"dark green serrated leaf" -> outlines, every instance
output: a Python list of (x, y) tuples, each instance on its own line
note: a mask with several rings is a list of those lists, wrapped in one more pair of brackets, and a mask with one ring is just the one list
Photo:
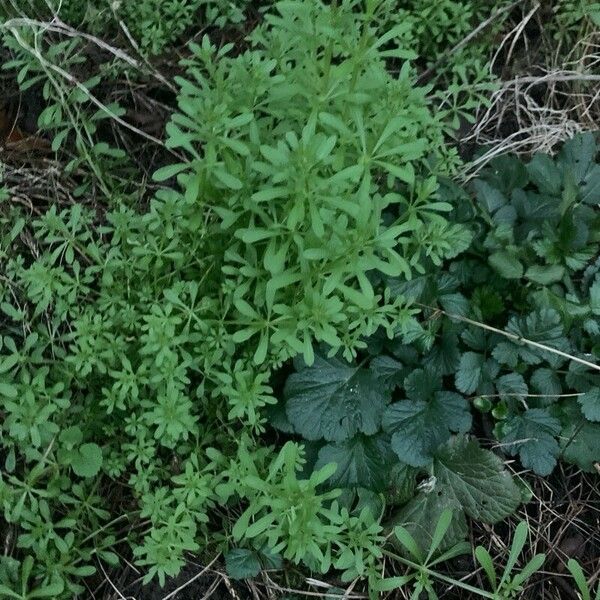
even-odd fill
[(576, 404), (568, 401), (563, 407), (561, 417), (563, 424), (560, 441), (561, 445), (562, 458), (587, 472), (597, 473), (597, 466), (600, 462), (600, 424), (590, 422), (584, 418)]
[(456, 334), (450, 331), (445, 331), (436, 341), (429, 353), (423, 359), (423, 363), (427, 370), (438, 375), (449, 375), (455, 372), (460, 360), (460, 352), (458, 344), (458, 338)]
[(503, 450), (513, 456), (518, 454), (524, 467), (530, 468), (538, 475), (546, 476), (550, 474), (556, 465), (556, 460), (559, 453), (559, 445), (555, 438), (561, 431), (560, 422), (544, 409), (529, 409), (525, 413), (509, 418), (503, 427), (503, 434), (501, 438)]
[(314, 364), (310, 367), (305, 367), (290, 376), (285, 384), (286, 414), (295, 431), (308, 440), (322, 439), (339, 442), (350, 438), (359, 432), (371, 435), (377, 432), (380, 426), (382, 414), (389, 399), (389, 394), (382, 386), (373, 372), (350, 364), (337, 358), (325, 358), (316, 353)]
[(533, 265), (526, 270), (525, 277), (528, 279), (536, 283), (543, 285), (548, 285), (560, 281), (563, 277), (565, 273), (564, 267), (560, 265)]
[(405, 378), (404, 385), (407, 397), (411, 400), (422, 401), (426, 401), (430, 399), (436, 391), (440, 390), (442, 381), (440, 377), (429, 371), (421, 369), (415, 369)]
[(546, 395), (545, 402), (553, 402), (562, 392), (562, 386), (559, 378), (555, 371), (547, 368), (539, 368), (531, 375), (531, 384), (537, 393)]
[(285, 406), (285, 403), (280, 401), (275, 404), (269, 405), (266, 408), (266, 414), (270, 425), (276, 429), (285, 433), (291, 434), (295, 432), (293, 426), (288, 419)]
[(488, 259), (489, 264), (503, 277), (506, 279), (519, 279), (523, 277), (524, 271), (523, 265), (518, 258), (506, 251), (499, 251), (490, 255)]
[(528, 393), (528, 387), (522, 375), (518, 373), (510, 373), (499, 377), (496, 381), (496, 387), (501, 398), (506, 399), (511, 397), (524, 398)]
[(596, 206), (600, 203), (600, 165), (596, 164), (589, 170), (581, 189), (581, 197), (582, 201), (588, 204)]
[(450, 294), (444, 294), (439, 296), (438, 300), (443, 310), (452, 315), (465, 316), (468, 314), (470, 306), (467, 298), (462, 293), (452, 293)]
[(516, 156), (509, 154), (505, 154), (492, 159), (486, 172), (487, 178), (493, 186), (500, 190), (507, 195), (513, 190), (517, 188), (524, 188), (528, 184), (529, 178), (526, 168), (522, 161)]
[(407, 374), (407, 368), (401, 363), (393, 358), (386, 355), (378, 355), (370, 362), (370, 369), (387, 390), (391, 390), (401, 386)]
[(233, 549), (225, 555), (225, 563), (227, 574), (234, 579), (245, 579), (254, 577), (258, 575), (261, 569), (261, 565), (257, 553), (248, 549)]
[(514, 368), (516, 367), (519, 361), (519, 351), (520, 347), (515, 343), (511, 342), (501, 342), (496, 345), (492, 352), (493, 357), (500, 363), (508, 366)]
[(392, 505), (398, 505), (406, 503), (414, 496), (417, 483), (417, 477), (419, 470), (406, 464), (397, 460), (394, 455), (394, 462), (391, 469), (389, 484), (387, 491), (387, 502)]
[(507, 199), (499, 190), (483, 180), (476, 180), (474, 183), (477, 199), (481, 206), (490, 215), (497, 211), (498, 209), (507, 204)]
[[(564, 330), (560, 314), (556, 310), (549, 308), (544, 308), (533, 312), (525, 317), (512, 317), (507, 326), (507, 331), (519, 337), (563, 351), (569, 351), (569, 344), (564, 335)], [(503, 347), (502, 355), (506, 351), (506, 357), (511, 357), (511, 353), (516, 353), (517, 357), (527, 363), (533, 365), (540, 364), (544, 359), (552, 364), (564, 362), (565, 359), (559, 357), (554, 353), (536, 348), (526, 342), (514, 342), (512, 351), (508, 351), (506, 346), (507, 342), (503, 342), (497, 346)], [(500, 352), (497, 347), (493, 353), (496, 359), (513, 367), (516, 366), (516, 362), (510, 363), (505, 359), (500, 359), (496, 352)]]
[(495, 523), (505, 518), (514, 512), (520, 504), (521, 496), (519, 489), (508, 472), (504, 468), (500, 459), (490, 451), (480, 448), (476, 442), (459, 437), (438, 453), (434, 463), (434, 473), (440, 483), (444, 484), (466, 513), (471, 518), (491, 523)]
[(393, 404), (386, 411), (383, 418), (383, 428), (392, 434), (392, 448), (401, 460), (414, 467), (425, 466), (431, 463), (434, 454), (441, 444), (449, 440), (452, 432), (465, 432), (470, 429), (472, 420), (468, 404), (464, 398), (458, 394), (450, 392), (436, 392), (431, 400), (427, 402), (420, 400), (407, 400)]
[(538, 152), (526, 166), (530, 179), (538, 188), (542, 193), (556, 196), (560, 195), (562, 182), (559, 170), (550, 156)]
[(600, 316), (600, 277), (596, 276), (596, 278), (589, 291), (590, 297), (590, 307), (594, 315)]
[(581, 408), (583, 414), (589, 421), (600, 421), (600, 387), (594, 387), (586, 392), (578, 398), (578, 402)]
[[(429, 548), (435, 528), (444, 510), (452, 510), (452, 522), (438, 551), (443, 551), (465, 539), (468, 529), (465, 514), (452, 492), (445, 484), (435, 482), (431, 487), (421, 491), (397, 513), (393, 516), (390, 523), (392, 527), (399, 526), (404, 527), (418, 542), (421, 549), (425, 550)], [(405, 551), (393, 535), (391, 541), (399, 551)]]
[(466, 352), (461, 357), (459, 367), (455, 377), (455, 382), (457, 389), (466, 394), (473, 394), (477, 389), (482, 377), (482, 369), (486, 358), (481, 354), (473, 352)]
[(564, 143), (559, 155), (559, 160), (563, 167), (568, 169), (573, 174), (576, 183), (582, 182), (591, 166), (597, 151), (594, 135), (590, 132), (586, 132), (575, 136)]
[(315, 468), (317, 470), (329, 463), (337, 464), (337, 470), (327, 482), (332, 487), (352, 488), (361, 487), (376, 491), (383, 491), (389, 486), (391, 465), (396, 461), (395, 456), (391, 449), (389, 441), (382, 435), (371, 436), (357, 435), (351, 439), (337, 444), (327, 444), (321, 448)]

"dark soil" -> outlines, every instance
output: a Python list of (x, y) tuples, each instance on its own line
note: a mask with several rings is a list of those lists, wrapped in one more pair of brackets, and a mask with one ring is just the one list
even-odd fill
[(103, 585), (104, 592), (94, 596), (99, 600), (120, 600), (124, 597), (128, 600), (188, 600), (200, 600), (204, 599), (219, 600), (252, 600), (252, 595), (245, 585), (228, 580), (226, 584), (224, 577), (213, 571), (197, 577), (204, 570), (202, 566), (189, 563), (176, 578), (167, 579), (164, 588), (154, 581), (147, 585), (141, 584), (141, 577), (130, 570), (121, 573), (122, 584), (117, 584), (113, 579), (113, 583), (118, 590), (119, 594), (108, 585)]

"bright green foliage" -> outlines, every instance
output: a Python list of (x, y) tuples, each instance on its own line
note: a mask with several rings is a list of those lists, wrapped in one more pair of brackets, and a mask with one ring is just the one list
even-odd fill
[[(394, 457), (380, 423), (393, 386), (405, 379), (392, 374), (380, 393), (369, 370), (341, 362), (365, 350), (368, 338), (382, 329), (388, 337), (422, 330), (415, 318), (419, 310), (385, 289), (384, 277), (406, 278), (455, 255), (471, 241), (467, 228), (444, 218), (453, 206), (440, 200), (436, 175), (451, 172), (459, 160), (443, 143), (449, 113), (431, 111), (429, 89), (415, 86), (415, 71), (398, 45), (405, 29), (379, 27), (375, 3), (364, 13), (355, 1), (332, 7), (316, 1), (280, 4), (252, 34), (245, 53), (213, 48), (206, 37), (185, 64), (178, 111), (168, 126), (168, 142), (185, 160), (157, 172), (157, 181), (178, 177), (138, 208), (137, 180), (121, 151), (101, 142), (98, 121), (122, 113), (116, 105), (103, 114), (92, 100), (99, 78), (76, 86), (55, 69), (79, 69), (81, 40), (49, 44), (44, 29), (7, 31), (6, 42), (23, 87), (40, 82), (48, 105), (39, 122), (53, 137), (54, 152), (70, 161), (66, 174), (77, 179), (78, 201), (36, 206), (40, 214), (27, 218), (6, 193), (0, 206), (0, 394), (3, 409), (0, 507), (17, 544), (7, 584), (17, 591), (27, 555), (35, 560), (26, 575), (28, 593), (40, 588), (57, 598), (72, 598), (83, 592), (82, 578), (94, 574), (99, 560), (115, 566), (122, 528), (136, 523), (127, 541), (145, 580), (175, 576), (185, 563), (185, 552), (228, 555), (230, 568), (239, 578), (284, 559), (323, 572), (336, 567), (347, 579), (376, 572), (382, 544), (381, 499), (362, 488), (358, 505), (338, 496), (326, 480), (348, 487), (329, 461), (358, 430), (365, 436), (353, 449), (347, 477), (355, 483), (382, 490), (387, 484), (378, 468), (381, 447)], [(325, 372), (323, 384), (340, 411), (351, 408), (356, 417), (327, 425), (332, 446), (319, 457), (291, 442), (279, 452), (259, 438), (275, 402), (274, 370), (296, 355)], [(405, 496), (414, 485), (414, 474), (394, 460), (394, 494)], [(289, 385), (298, 404), (320, 408), (308, 390)], [(356, 410), (345, 377), (370, 395)], [(127, 502), (114, 503), (110, 490), (126, 490)], [(377, 360), (377, 369), (390, 371), (390, 362)], [(396, 74), (386, 70), (386, 60), (400, 67)]]
[(464, 229), (449, 226), (439, 213), (450, 207), (435, 201), (436, 183), (430, 178), (415, 184), (415, 172), (425, 170), (425, 156), (431, 152), (444, 160), (441, 141), (442, 121), (429, 112), (424, 90), (414, 87), (408, 62), (395, 78), (386, 71), (383, 58), (409, 58), (407, 51), (386, 48), (404, 31), (402, 25), (384, 33), (360, 23), (349, 1), (338, 8), (312, 3), (287, 3), (278, 5), (279, 15), (266, 15), (267, 26), (252, 33), (252, 50), (231, 58), (228, 46), (217, 51), (205, 38), (201, 46), (193, 46), (194, 57), (186, 62), (189, 77), (181, 80), (180, 110), (168, 126), (168, 146), (185, 150), (191, 161), (166, 167), (155, 173), (155, 179), (165, 180), (175, 175), (185, 191), (182, 201), (194, 211), (199, 202), (216, 218), (210, 234), (225, 249), (220, 270), (225, 274), (224, 289), (231, 290), (230, 318), (238, 325), (233, 339), (237, 344), (251, 339), (255, 363), (280, 362), (301, 351), (308, 365), (313, 362), (313, 345), (324, 341), (334, 352), (343, 347), (346, 358), (352, 356), (364, 336), (374, 333), (379, 326), (390, 329), (410, 316), (400, 299), (391, 302), (373, 287), (371, 273), (408, 277), (420, 269), (426, 255), (439, 262), (464, 237)]
[[(248, 5), (248, 0), (143, 0), (139, 2), (133, 2), (123, 1), (118, 3), (115, 8), (111, 6), (115, 19), (123, 21), (144, 53), (157, 54), (175, 44), (184, 32), (194, 24), (204, 27), (208, 25), (216, 25), (220, 27), (230, 24), (240, 24), (244, 19), (244, 11)], [(88, 16), (89, 20), (93, 27), (94, 17)]]
[[(427, 78), (436, 84), (435, 98), (439, 105), (452, 116), (451, 122), (455, 128), (463, 122), (471, 122), (474, 110), (487, 103), (489, 91), (494, 87), (494, 78), (488, 66), (496, 45), (494, 37), (500, 30), (508, 12), (501, 9), (510, 3), (504, 0), (491, 3), (484, 0), (381, 0), (387, 10), (383, 11), (389, 27), (401, 23), (405, 31), (403, 38), (403, 47), (415, 51), (421, 62), (428, 67)], [(476, 37), (472, 36), (473, 30), (494, 15), (496, 15)]]
[[(291, 563), (321, 574), (336, 569), (344, 582), (363, 577), (377, 590), (386, 537), (382, 518), (391, 516), (430, 543), (431, 554), (466, 532), (466, 516), (493, 523), (514, 511), (521, 497), (498, 457), (467, 437), (472, 422), (469, 400), (488, 401), (506, 451), (540, 472), (548, 472), (559, 455), (590, 471), (598, 458), (597, 375), (562, 355), (525, 343), (522, 338), (588, 359), (598, 354), (600, 303), (597, 221), (598, 167), (594, 142), (588, 135), (568, 143), (557, 161), (539, 156), (526, 166), (510, 159), (499, 159), (476, 185), (480, 207), (471, 208), (469, 197), (442, 178), (454, 174), (458, 154), (443, 141), (475, 99), (462, 100), (467, 73), (489, 80), (476, 66), (460, 67), (461, 53), (439, 72), (449, 85), (441, 92), (417, 85), (414, 60), (435, 61), (436, 46), (458, 42), (482, 10), (466, 2), (407, 2), (395, 13), (387, 1), (326, 3), (312, 0), (276, 4), (240, 48), (213, 45), (207, 36), (188, 49), (175, 113), (168, 126), (168, 146), (181, 158), (153, 175), (160, 189), (150, 198), (136, 189), (140, 178), (120, 149), (102, 141), (104, 125), (124, 114), (117, 104), (97, 110), (98, 76), (78, 84), (68, 75), (84, 67), (81, 39), (50, 41), (44, 26), (11, 28), (2, 38), (13, 59), (6, 63), (23, 89), (40, 83), (47, 106), (38, 121), (76, 185), (77, 200), (35, 205), (35, 215), (25, 214), (5, 189), (0, 195), (0, 400), (2, 404), (0, 500), (2, 522), (14, 540), (13, 556), (0, 559), (1, 593), (13, 598), (73, 598), (86, 593), (82, 581), (102, 564), (115, 566), (126, 542), (146, 581), (177, 575), (190, 552), (213, 558), (220, 551), (232, 577), (244, 578)], [(113, 11), (148, 53), (163, 50), (197, 17), (197, 1), (144, 2), (89, 6), (81, 18), (103, 23)], [(511, 338), (446, 318), (429, 318), (439, 310), (506, 329)], [(298, 368), (280, 388), (292, 358)], [(305, 444), (284, 440), (282, 433), (302, 436)], [(214, 18), (241, 20), (237, 10)], [(265, 434), (269, 423), (284, 432)]]
[(3, 11), (7, 12), (8, 17), (18, 17), (22, 11), (43, 20), (56, 15), (64, 22), (80, 31), (84, 30), (104, 38), (109, 34), (116, 35), (126, 33), (143, 55), (154, 55), (168, 50), (175, 45), (184, 45), (183, 33), (193, 27), (197, 28), (193, 33), (208, 26), (228, 27), (240, 25), (245, 19), (245, 13), (250, 5), (249, 0), (142, 0), (138, 2), (123, 0), (25, 0), (20, 6), (15, 3), (0, 7), (0, 17), (4, 16)]

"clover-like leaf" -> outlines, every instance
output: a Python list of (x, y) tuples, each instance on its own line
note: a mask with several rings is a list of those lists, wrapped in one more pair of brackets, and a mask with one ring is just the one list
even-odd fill
[(76, 475), (88, 478), (94, 477), (100, 470), (103, 460), (101, 447), (94, 443), (87, 443), (80, 446), (77, 451), (73, 455), (71, 465)]
[(312, 367), (305, 366), (298, 372), (291, 375), (285, 384), (286, 414), (295, 431), (308, 440), (324, 439), (328, 441), (340, 442), (349, 438), (360, 432), (369, 435), (375, 434), (380, 427), (382, 414), (389, 399), (389, 392), (372, 371), (351, 364), (337, 358), (326, 358), (316, 353)]

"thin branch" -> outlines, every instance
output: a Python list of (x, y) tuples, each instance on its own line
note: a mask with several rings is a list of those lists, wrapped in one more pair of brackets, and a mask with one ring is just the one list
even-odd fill
[(452, 314), (442, 310), (424, 304), (416, 303), (421, 306), (435, 310), (451, 319), (457, 320), (504, 336), (518, 343), (526, 344), (537, 348), (563, 357), (588, 367), (595, 370), (600, 371), (600, 366), (552, 347), (491, 326), (459, 315)]
[(172, 592), (163, 598), (163, 600), (168, 600), (175, 597), (178, 593), (188, 586), (207, 572), (210, 568), (216, 561), (220, 555), (220, 553), (214, 557), (210, 563), (206, 566), (197, 574), (185, 583), (177, 588)]
[(463, 39), (447, 52), (442, 55), (435, 63), (421, 74), (417, 79), (417, 83), (421, 83), (429, 78), (438, 67), (444, 63), (454, 54), (463, 48), (473, 39), (491, 24), (499, 18), (503, 13), (508, 12), (525, 0), (516, 0), (510, 4), (495, 11), (492, 15), (482, 22), (471, 32)]
[(558, 82), (581, 81), (585, 81), (600, 82), (600, 75), (579, 73), (563, 74), (565, 73), (548, 73), (547, 75), (539, 76), (528, 76), (520, 77), (502, 82), (502, 87), (507, 88), (515, 85), (526, 84), (537, 85), (543, 83), (550, 82), (554, 83)]
[(37, 27), (47, 31), (51, 31), (75, 38), (79, 37), (87, 40), (93, 43), (134, 67), (139, 69), (140, 65), (139, 62), (120, 49), (113, 46), (105, 42), (99, 38), (87, 33), (78, 31), (64, 23), (56, 15), (51, 21), (46, 22), (28, 18), (14, 18), (6, 21), (3, 26), (9, 29), (22, 26)]
[[(12, 34), (21, 46), (29, 52), (46, 68), (55, 72), (84, 93), (85, 93), (91, 102), (108, 115), (116, 122), (140, 136), (162, 147), (167, 148), (163, 141), (141, 130), (127, 122), (117, 115), (112, 110), (99, 100), (80, 82), (72, 75), (60, 67), (46, 60), (38, 50), (28, 45), (22, 38), (16, 29), (11, 29)], [(178, 156), (172, 150), (168, 149), (171, 154)]]

